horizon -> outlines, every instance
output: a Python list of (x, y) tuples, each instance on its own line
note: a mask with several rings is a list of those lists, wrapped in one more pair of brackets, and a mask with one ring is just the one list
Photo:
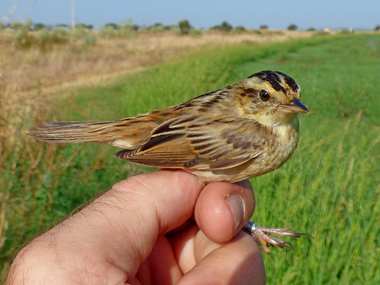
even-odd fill
[[(283, 5), (279, 0), (268, 3), (261, 3), (257, 1), (243, 0), (235, 1), (227, 0), (223, 1), (212, 0), (206, 1), (194, 0), (192, 3), (172, 0), (142, 0), (137, 3), (128, 3), (122, 0), (115, 0), (110, 4), (100, 0), (94, 0), (90, 3), (83, 0), (75, 0), (74, 5), (75, 9), (75, 23), (91, 25), (96, 29), (108, 23), (118, 24), (131, 18), (133, 25), (144, 26), (151, 26), (159, 22), (165, 26), (176, 25), (182, 20), (188, 20), (191, 26), (197, 29), (208, 29), (225, 21), (234, 27), (242, 26), (248, 29), (259, 29), (261, 25), (267, 25), (270, 30), (286, 29), (289, 25), (294, 24), (301, 30), (312, 28), (319, 30), (326, 28), (336, 30), (353, 28), (355, 30), (373, 30), (380, 22), (377, 15), (380, 11), (380, 1), (373, 3), (369, 0), (360, 1), (350, 0), (320, 0), (319, 2), (305, 3), (301, 0), (292, 0)], [(27, 0), (3, 0), (0, 4), (0, 21), (5, 23), (14, 22), (25, 23), (29, 18), (34, 23), (39, 23), (53, 27), (59, 24), (65, 24), (71, 27), (71, 1)]]

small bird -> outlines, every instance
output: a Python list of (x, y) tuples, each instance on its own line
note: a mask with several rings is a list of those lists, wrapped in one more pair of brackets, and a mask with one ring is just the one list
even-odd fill
[[(237, 182), (271, 172), (283, 165), (291, 156), (297, 147), (299, 135), (298, 113), (310, 113), (301, 101), (301, 89), (291, 77), (281, 72), (267, 70), (254, 74), (237, 84), (230, 85), (219, 90), (204, 94), (181, 104), (114, 121), (56, 122), (47, 122), (29, 134), (39, 140), (55, 143), (91, 142), (104, 143), (123, 149), (114, 155), (118, 158), (142, 165), (170, 169), (182, 169), (198, 176), (202, 183), (217, 181)], [(265, 252), (270, 252), (268, 245), (273, 245), (281, 247), (290, 247), (289, 243), (273, 237), (268, 234), (298, 237), (306, 234), (295, 233), (292, 229), (277, 229), (261, 228), (250, 222), (243, 228), (259, 242)]]

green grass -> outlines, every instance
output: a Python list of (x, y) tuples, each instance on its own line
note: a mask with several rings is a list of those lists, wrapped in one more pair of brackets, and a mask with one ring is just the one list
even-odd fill
[[(252, 180), (257, 200), (257, 207), (253, 219), (257, 224), (269, 227), (292, 227), (298, 231), (310, 233), (315, 239), (304, 238), (292, 241), (293, 251), (275, 249), (271, 257), (264, 256), (267, 272), (268, 284), (380, 284), (380, 99), (378, 93), (380, 89), (380, 35), (352, 35), (338, 37), (299, 40), (266, 46), (248, 44), (197, 53), (128, 77), (111, 86), (104, 87), (76, 89), (69, 102), (55, 99), (50, 120), (112, 120), (179, 103), (201, 94), (241, 80), (254, 73), (266, 69), (283, 71), (291, 76), (301, 85), (303, 92), (302, 100), (311, 111), (309, 115), (301, 117), (301, 137), (298, 149), (290, 161), (277, 171)], [(66, 216), (77, 207), (118, 181), (132, 175), (152, 170), (111, 158), (116, 149), (102, 145), (80, 145), (58, 146), (50, 157), (48, 148), (44, 147), (41, 159), (40, 171), (34, 171), (31, 175), (33, 183), (26, 188), (23, 174), (29, 166), (27, 160), (13, 171), (3, 170), (10, 175), (5, 180), (12, 181), (10, 193), (15, 211), (7, 217), (9, 224), (6, 234), (6, 239), (0, 258), (2, 263), (8, 262), (14, 251), (25, 242)], [(59, 166), (53, 167), (54, 161), (59, 161)]]

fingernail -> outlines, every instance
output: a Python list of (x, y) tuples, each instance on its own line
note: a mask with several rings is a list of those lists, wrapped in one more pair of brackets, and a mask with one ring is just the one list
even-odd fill
[(237, 229), (242, 222), (244, 218), (245, 210), (245, 206), (243, 200), (240, 196), (234, 195), (230, 195), (225, 198), (225, 199), (229, 206), (233, 215), (234, 221), (234, 234), (235, 234)]

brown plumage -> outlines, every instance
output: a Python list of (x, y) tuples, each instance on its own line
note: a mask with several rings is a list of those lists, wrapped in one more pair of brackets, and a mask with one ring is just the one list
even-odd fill
[(53, 143), (91, 142), (104, 143), (123, 149), (115, 154), (116, 157), (139, 164), (162, 168), (183, 169), (198, 176), (202, 182), (221, 181), (236, 182), (267, 173), (276, 169), (286, 162), (293, 153), (298, 143), (298, 124), (297, 113), (309, 113), (308, 109), (302, 104), (300, 88), (292, 78), (280, 72), (272, 71), (262, 71), (251, 76), (239, 83), (200, 96), (181, 104), (128, 118), (112, 121), (64, 122), (48, 122), (29, 134), (37, 139)]
[(181, 104), (128, 118), (115, 121), (63, 122), (49, 122), (28, 134), (38, 139), (55, 143), (80, 142), (90, 142), (105, 143), (124, 149), (116, 153), (116, 157), (140, 164), (163, 168), (179, 168), (196, 174), (203, 182), (218, 181), (236, 182), (272, 171), (281, 166), (294, 153), (298, 140), (298, 127), (297, 112), (309, 112), (300, 102), (300, 89), (293, 79), (281, 72), (265, 71), (253, 75), (238, 84), (228, 86), (220, 90), (208, 93)]

